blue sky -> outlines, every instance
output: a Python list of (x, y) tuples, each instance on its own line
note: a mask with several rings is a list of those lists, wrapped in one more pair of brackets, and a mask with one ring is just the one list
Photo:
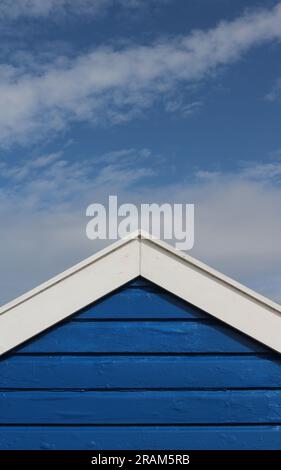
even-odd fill
[(109, 194), (117, 194), (122, 202), (171, 202), (194, 203), (196, 212), (195, 246), (191, 254), (276, 300), (281, 301), (281, 220), (281, 132), (281, 2), (273, 0), (59, 0), (2, 0), (0, 6), (0, 215), (1, 219), (0, 274), (0, 305), (97, 250), (101, 245), (85, 239), (86, 208), (89, 203), (106, 201)]

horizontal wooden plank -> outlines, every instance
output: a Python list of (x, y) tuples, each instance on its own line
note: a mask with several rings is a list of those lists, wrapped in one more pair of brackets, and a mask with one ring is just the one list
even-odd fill
[(238, 388), (281, 387), (281, 358), (275, 359), (251, 356), (220, 356), (200, 357), (186, 356), (176, 357), (170, 356), (131, 357), (115, 356), (106, 357), (80, 356), (76, 357), (70, 356), (13, 356), (0, 362), (0, 389), (9, 388), (31, 389), (36, 388), (67, 389), (160, 389), (183, 388)]
[(18, 349), (17, 351), (32, 353), (85, 353), (89, 352), (96, 353), (164, 353), (215, 352), (241, 353), (248, 352), (267, 352), (266, 348), (241, 334), (225, 326), (206, 323), (180, 321), (176, 322), (101, 322), (83, 322), (79, 323), (69, 322), (51, 330)]
[(124, 286), (123, 287), (123, 288), (140, 287), (146, 287), (153, 288), (156, 290), (162, 290), (161, 287), (160, 287), (146, 279), (140, 276), (132, 280)]
[(217, 427), (211, 426), (209, 427), (87, 427), (0, 427), (0, 449), (5, 450), (95, 450), (188, 450), (268, 450), (281, 449), (281, 426), (223, 426)]
[(112, 294), (84, 309), (73, 317), (75, 319), (114, 319), (123, 318), (140, 319), (153, 318), (174, 319), (178, 318), (183, 319), (194, 319), (199, 318), (212, 319), (212, 317), (193, 306), (181, 300), (159, 288), (144, 287), (142, 288), (138, 286), (124, 289)]
[(262, 390), (242, 391), (227, 391), (160, 391), (103, 392), (83, 391), (77, 392), (71, 391), (63, 392), (55, 391), (51, 392), (9, 391), (0, 393), (0, 423), (5, 424), (125, 424), (238, 424), (244, 423), (251, 424), (261, 423), (276, 424), (281, 422), (281, 390), (266, 391)]

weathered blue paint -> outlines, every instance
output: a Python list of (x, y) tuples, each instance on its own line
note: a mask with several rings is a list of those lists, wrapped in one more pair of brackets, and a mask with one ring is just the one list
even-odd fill
[(116, 389), (196, 389), (234, 389), (279, 388), (281, 381), (281, 359), (244, 354), (242, 355), (208, 355), (190, 356), (186, 355), (166, 356), (153, 356), (149, 355), (141, 356), (99, 356), (95, 357), (88, 355), (78, 356), (72, 355), (66, 356), (54, 355), (50, 356), (14, 355), (8, 360), (0, 362), (1, 387), (5, 389), (52, 389), (56, 390), (73, 389), (109, 390)]
[(220, 352), (229, 353), (238, 353), (251, 352), (255, 346), (256, 351), (263, 352), (267, 350), (261, 345), (255, 345), (253, 341), (234, 331), (229, 334), (229, 327), (212, 322), (172, 321), (159, 322), (141, 321), (75, 322), (71, 322), (51, 330), (23, 347), (19, 348), (18, 351), (28, 353), (117, 353), (181, 353), (216, 353)]
[(269, 390), (265, 394), (264, 390), (243, 390), (181, 391), (167, 390), (159, 392), (155, 391), (66, 391), (56, 391), (18, 391), (0, 392), (0, 424), (62, 424), (118, 424), (183, 424), (239, 424), (244, 423), (249, 424), (262, 423), (277, 424), (281, 422), (281, 390)]
[(163, 290), (155, 290), (155, 288), (148, 286), (138, 286), (134, 284), (126, 289), (121, 290), (118, 296), (109, 296), (102, 300), (80, 312), (79, 319), (99, 319), (103, 320), (108, 319), (138, 319), (142, 320), (147, 318), (151, 320), (154, 319), (198, 319), (202, 318), (209, 319), (208, 315), (190, 304), (184, 302), (179, 299), (175, 298), (171, 307), (171, 295)]
[(223, 449), (281, 449), (281, 357), (267, 348), (144, 280), (139, 279), (82, 311), (7, 355), (0, 362), (0, 449)]
[(22, 450), (29, 449), (51, 450), (62, 449), (69, 450), (73, 449), (88, 450), (136, 449), (181, 450), (204, 450), (215, 449), (219, 450), (256, 449), (262, 450), (280, 448), (280, 426), (250, 426), (243, 426), (160, 426), (145, 427), (141, 426), (120, 427), (116, 426), (100, 427), (89, 426), (33, 427), (26, 426), (16, 427), (0, 427), (0, 436), (1, 448)]

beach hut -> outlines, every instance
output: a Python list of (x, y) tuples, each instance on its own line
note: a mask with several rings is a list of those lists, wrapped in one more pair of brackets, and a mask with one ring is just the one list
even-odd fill
[(0, 313), (0, 449), (281, 449), (281, 310), (280, 306), (203, 264), (142, 232), (138, 232), (114, 244), (1, 308)]

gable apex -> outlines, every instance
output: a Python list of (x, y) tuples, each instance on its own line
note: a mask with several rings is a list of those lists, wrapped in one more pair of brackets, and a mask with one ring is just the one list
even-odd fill
[(281, 306), (211, 268), (190, 256), (178, 251), (168, 244), (156, 239), (142, 230), (138, 230), (124, 239), (113, 244), (13, 301), (0, 308), (0, 354), (3, 354), (92, 303), (137, 277), (141, 276), (240, 331), (281, 353)]

